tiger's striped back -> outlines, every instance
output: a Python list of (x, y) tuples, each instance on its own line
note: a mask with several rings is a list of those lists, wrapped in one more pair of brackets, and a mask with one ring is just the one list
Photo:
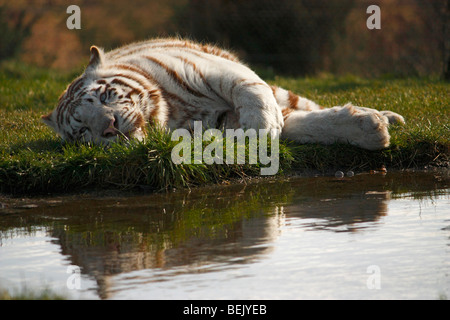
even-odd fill
[(171, 39), (163, 38), (133, 43), (113, 50), (106, 54), (107, 59), (118, 59), (135, 54), (144, 54), (149, 50), (164, 50), (166, 53), (173, 49), (184, 52), (190, 52), (197, 55), (200, 55), (204, 53), (217, 56), (231, 61), (240, 62), (237, 56), (230, 52), (215, 46), (207, 44), (201, 44), (186, 40), (174, 38)]

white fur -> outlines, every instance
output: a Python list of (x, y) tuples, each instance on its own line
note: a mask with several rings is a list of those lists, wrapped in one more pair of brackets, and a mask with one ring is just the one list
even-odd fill
[(283, 137), (303, 143), (313, 143), (332, 144), (336, 142), (347, 143), (371, 150), (375, 150), (384, 148), (388, 146), (390, 137), (388, 130), (388, 119), (378, 112), (360, 109), (350, 104), (348, 104), (343, 107), (336, 106), (332, 108), (309, 112), (305, 111), (297, 111), (291, 114), (285, 122), (283, 133)]

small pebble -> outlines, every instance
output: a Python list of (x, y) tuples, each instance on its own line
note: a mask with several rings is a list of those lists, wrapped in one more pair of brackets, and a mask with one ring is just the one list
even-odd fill
[(344, 177), (344, 173), (341, 171), (336, 171), (335, 176), (337, 178), (343, 178)]
[(347, 173), (347, 177), (353, 177), (354, 176), (354, 172), (352, 171), (348, 171)]

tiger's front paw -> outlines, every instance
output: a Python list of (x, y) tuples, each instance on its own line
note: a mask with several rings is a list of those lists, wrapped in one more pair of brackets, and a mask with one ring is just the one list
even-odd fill
[(240, 114), (239, 121), (242, 129), (265, 129), (269, 130), (276, 129), (280, 134), (284, 124), (283, 117), (279, 108), (273, 108), (273, 110), (263, 110), (256, 108), (247, 107), (240, 110)]

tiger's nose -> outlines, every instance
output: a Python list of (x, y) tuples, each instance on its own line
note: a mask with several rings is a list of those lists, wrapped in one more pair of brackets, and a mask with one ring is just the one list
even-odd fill
[(108, 137), (109, 137), (117, 135), (117, 130), (114, 125), (115, 121), (115, 119), (112, 119), (107, 129), (103, 131), (103, 136)]

